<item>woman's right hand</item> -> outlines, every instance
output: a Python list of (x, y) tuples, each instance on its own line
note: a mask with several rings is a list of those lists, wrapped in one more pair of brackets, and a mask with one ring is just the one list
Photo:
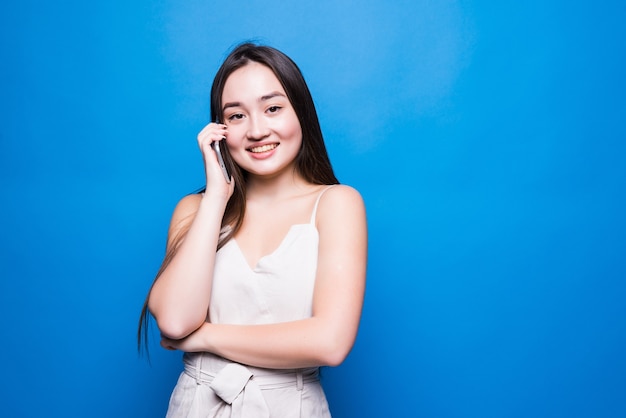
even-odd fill
[(202, 153), (205, 166), (206, 182), (206, 188), (205, 195), (209, 195), (215, 198), (224, 198), (227, 202), (234, 190), (234, 179), (231, 180), (230, 184), (226, 181), (219, 165), (216, 154), (212, 147), (212, 143), (225, 139), (227, 134), (227, 126), (222, 124), (214, 123), (208, 123), (200, 132), (197, 138), (199, 147)]

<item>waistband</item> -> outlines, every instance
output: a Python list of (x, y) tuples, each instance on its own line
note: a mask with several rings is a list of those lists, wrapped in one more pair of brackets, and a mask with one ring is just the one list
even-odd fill
[(319, 382), (319, 368), (287, 369), (270, 369), (247, 366), (230, 361), (210, 353), (200, 352), (198, 353), (185, 353), (183, 357), (185, 374), (196, 380), (196, 383), (210, 385), (214, 390), (225, 383), (230, 389), (233, 385), (243, 390), (249, 380), (254, 381), (260, 389), (273, 389), (294, 386), (301, 391), (305, 383)]

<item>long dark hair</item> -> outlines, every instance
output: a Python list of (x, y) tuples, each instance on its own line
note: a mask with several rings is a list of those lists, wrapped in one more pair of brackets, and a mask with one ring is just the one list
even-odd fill
[[(314, 103), (308, 87), (300, 70), (293, 60), (283, 53), (272, 47), (246, 42), (236, 47), (227, 57), (219, 69), (213, 81), (211, 92), (211, 121), (223, 121), (222, 104), (222, 95), (226, 81), (233, 72), (252, 62), (260, 63), (271, 69), (281, 84), (298, 118), (302, 133), (302, 145), (296, 157), (296, 170), (307, 181), (313, 184), (338, 184), (328, 156)], [(235, 235), (242, 225), (246, 207), (246, 193), (247, 173), (234, 163), (226, 147), (225, 162), (229, 167), (235, 182), (235, 190), (226, 207), (221, 226), (230, 226), (229, 230), (222, 236), (218, 245), (218, 250), (231, 238)], [(192, 222), (188, 223), (176, 237), (171, 237), (167, 252), (153, 283), (157, 280), (174, 256)], [(149, 319), (148, 302), (149, 292), (141, 312), (138, 330), (138, 347), (141, 351), (142, 342), (147, 342), (147, 336)]]

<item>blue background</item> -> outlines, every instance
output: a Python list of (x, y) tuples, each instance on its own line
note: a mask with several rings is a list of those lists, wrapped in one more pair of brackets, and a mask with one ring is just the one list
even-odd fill
[(626, 184), (626, 29), (626, 3), (615, 1), (318, 1), (307, 3), (244, 1), (238, 2), (117, 0), (40, 2), (4, 1), (0, 7), (1, 98), (0, 127), (0, 223), (1, 415), (8, 417), (161, 417), (180, 369), (180, 354), (161, 351), (153, 329), (152, 365), (136, 354), (135, 335), (140, 306), (162, 258), (169, 216), (179, 198), (203, 185), (202, 163), (194, 138), (208, 120), (210, 83), (222, 59), (234, 44), (252, 38), (282, 49), (300, 65), (315, 98), (331, 158), (340, 180), (361, 190), (367, 205), (371, 240), (366, 301), (358, 341), (343, 366), (323, 369), (323, 378), (334, 417), (626, 417), (626, 228), (624, 191)]

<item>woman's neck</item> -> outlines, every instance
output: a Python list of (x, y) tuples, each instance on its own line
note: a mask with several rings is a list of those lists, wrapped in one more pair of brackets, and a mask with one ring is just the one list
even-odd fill
[(280, 200), (286, 198), (305, 192), (311, 184), (307, 181), (295, 170), (275, 177), (264, 177), (249, 175), (247, 181), (246, 190), (247, 200), (266, 201)]

